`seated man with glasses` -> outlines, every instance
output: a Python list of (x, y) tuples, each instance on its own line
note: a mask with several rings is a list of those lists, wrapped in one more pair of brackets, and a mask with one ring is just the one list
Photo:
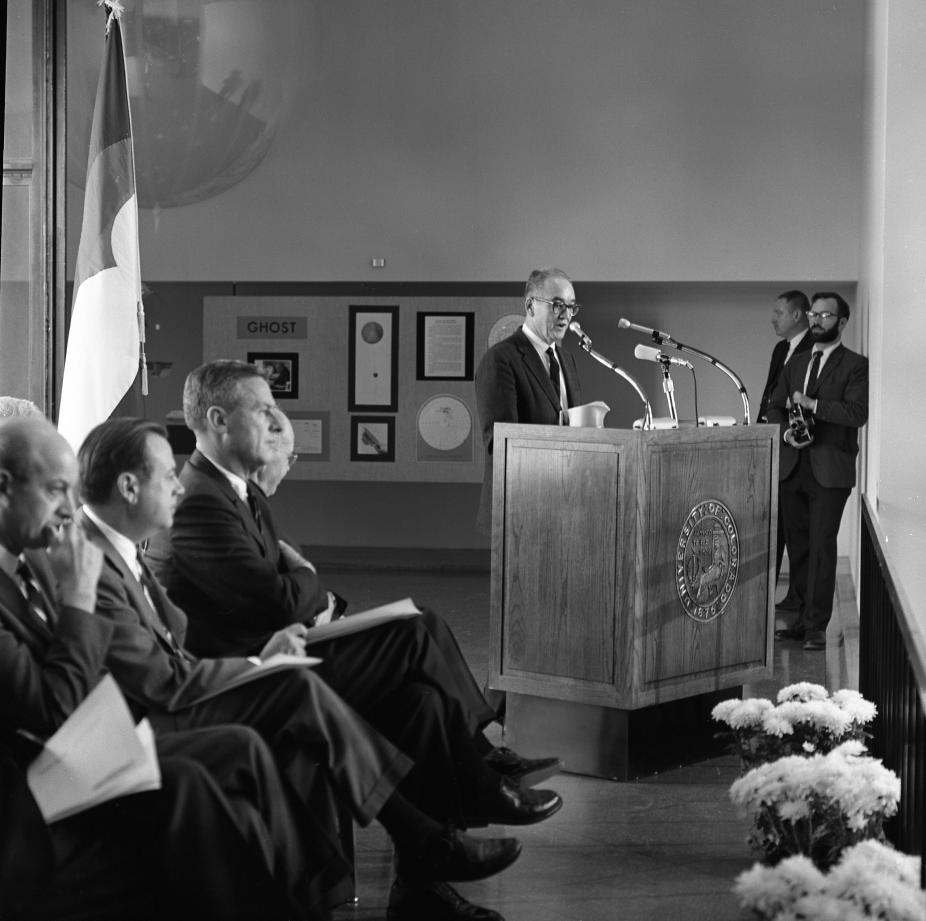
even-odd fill
[(503, 422), (554, 425), (568, 424), (567, 409), (581, 403), (580, 385), (573, 355), (562, 349), (562, 343), (570, 323), (580, 311), (571, 281), (561, 269), (549, 267), (534, 270), (528, 278), (525, 289), (525, 319), (522, 327), (487, 351), (479, 365), (475, 378), (477, 407), (486, 453), (484, 479), (476, 527), (487, 534), (491, 526), (493, 469), (492, 464), (494, 423)]

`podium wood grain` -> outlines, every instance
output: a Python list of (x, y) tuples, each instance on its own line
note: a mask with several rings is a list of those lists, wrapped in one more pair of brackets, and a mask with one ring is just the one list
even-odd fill
[[(490, 685), (505, 691), (630, 710), (742, 684), (771, 674), (775, 520), (777, 512), (777, 428), (760, 426), (645, 432), (499, 424), (496, 428), (492, 557)], [(680, 531), (697, 503), (710, 500), (723, 502), (736, 523), (739, 542), (738, 577), (729, 606), (715, 619), (704, 623), (689, 616), (680, 603), (675, 577)]]

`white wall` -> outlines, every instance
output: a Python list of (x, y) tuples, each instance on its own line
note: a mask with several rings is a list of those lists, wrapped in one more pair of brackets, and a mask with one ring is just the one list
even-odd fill
[[(205, 203), (141, 214), (143, 273), (148, 280), (506, 280), (522, 278), (536, 264), (555, 262), (579, 278), (607, 281), (758, 281), (792, 278), (855, 279), (858, 232), (863, 2), (856, 0), (392, 0), (321, 0), (311, 5), (305, 45), (309, 77), (295, 88), (295, 105), (264, 162), (238, 186)], [(76, 40), (99, 32), (99, 11), (91, 3), (69, 6), (73, 72), (97, 42)], [(80, 215), (80, 195), (73, 190), (69, 202), (69, 255), (73, 266)], [(372, 256), (386, 257), (386, 270), (371, 270)]]
[(926, 76), (926, 6), (919, 0), (871, 0), (870, 5), (871, 36), (866, 93), (866, 204), (860, 292), (869, 305), (869, 338), (873, 424), (870, 429), (867, 491), (888, 541), (886, 549), (901, 591), (917, 610), (926, 611), (926, 474), (926, 367), (923, 362), (923, 345), (926, 340), (926, 275), (926, 176), (923, 171), (923, 152), (926, 148), (926, 111), (922, 89)]

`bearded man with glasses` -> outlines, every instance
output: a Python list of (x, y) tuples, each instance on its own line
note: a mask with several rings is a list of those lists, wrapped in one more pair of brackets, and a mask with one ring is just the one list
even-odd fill
[[(856, 456), (858, 452), (858, 430), (868, 419), (868, 359), (842, 345), (841, 336), (850, 316), (849, 304), (836, 292), (814, 293), (807, 316), (813, 348), (791, 358), (783, 370), (769, 402), (768, 421), (781, 425), (782, 439), (779, 468), (780, 497), (785, 527), (785, 538), (791, 567), (790, 578), (799, 599), (799, 613), (791, 626), (775, 631), (779, 639), (802, 641), (805, 651), (826, 649), (825, 632), (832, 612), (837, 560), (837, 537), (844, 506), (856, 482)], [(790, 410), (798, 406), (812, 421), (813, 439), (798, 437), (789, 423)]]
[(534, 270), (528, 278), (525, 289), (525, 316), (523, 326), (488, 350), (480, 363), (475, 376), (477, 408), (486, 453), (484, 479), (476, 528), (487, 534), (491, 528), (493, 468), (492, 464), (494, 423), (501, 422), (553, 425), (568, 425), (567, 409), (581, 404), (581, 391), (574, 357), (561, 347), (567, 330), (579, 310), (571, 280), (561, 269), (549, 267)]

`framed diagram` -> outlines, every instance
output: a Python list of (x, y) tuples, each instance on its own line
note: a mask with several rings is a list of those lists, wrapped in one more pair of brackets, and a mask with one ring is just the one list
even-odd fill
[(474, 312), (451, 313), (420, 311), (417, 315), (417, 371), (416, 376), (418, 380), (473, 380)]
[(424, 402), (419, 410), (416, 425), (417, 429), (416, 452), (418, 461), (440, 461), (473, 462), (473, 425), (472, 412), (463, 400), (453, 395), (441, 394), (430, 398)]
[(261, 373), (268, 381), (271, 391), (276, 399), (297, 399), (299, 391), (299, 354), (292, 352), (249, 352), (247, 354), (247, 361), (257, 366)]
[(351, 416), (351, 444), (350, 457), (351, 461), (370, 461), (395, 462), (395, 416)]
[(353, 412), (397, 412), (398, 406), (398, 306), (362, 306), (350, 305), (349, 312), (348, 411)]

